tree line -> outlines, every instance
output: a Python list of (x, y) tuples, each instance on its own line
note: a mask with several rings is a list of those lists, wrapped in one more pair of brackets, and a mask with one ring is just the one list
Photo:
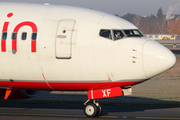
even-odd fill
[(135, 25), (145, 34), (176, 34), (180, 35), (180, 16), (178, 15), (172, 15), (174, 16), (170, 19), (167, 19), (166, 16), (166, 14), (163, 14), (163, 12), (161, 8), (159, 8), (159, 9), (155, 15), (146, 16), (146, 17), (135, 14), (128, 13), (122, 16), (117, 15), (119, 14), (114, 14), (117, 16), (127, 20), (131, 22)]

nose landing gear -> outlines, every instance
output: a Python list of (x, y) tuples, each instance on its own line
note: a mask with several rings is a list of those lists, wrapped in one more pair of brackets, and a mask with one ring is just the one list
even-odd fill
[(98, 117), (102, 114), (102, 110), (103, 112), (101, 105), (100, 107), (99, 103), (94, 100), (92, 101), (94, 102), (88, 102), (91, 100), (87, 100), (84, 104), (85, 105), (84, 112), (87, 117)]
[(102, 109), (98, 102), (96, 102), (96, 100), (101, 99), (113, 97), (122, 96), (124, 95), (122, 91), (121, 87), (111, 87), (113, 88), (98, 89), (94, 89), (88, 90), (87, 94), (88, 98), (88, 100), (83, 104), (85, 105), (84, 112), (87, 117), (99, 117), (102, 113), (103, 110)]

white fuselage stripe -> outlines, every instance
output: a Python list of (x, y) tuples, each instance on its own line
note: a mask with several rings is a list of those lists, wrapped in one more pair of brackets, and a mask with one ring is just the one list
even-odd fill
[(93, 90), (91, 90), (91, 96), (93, 100)]

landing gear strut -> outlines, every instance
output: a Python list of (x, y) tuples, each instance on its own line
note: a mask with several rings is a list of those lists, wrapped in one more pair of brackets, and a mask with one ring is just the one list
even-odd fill
[(85, 105), (84, 112), (87, 117), (98, 117), (102, 114), (102, 110), (103, 111), (101, 106), (100, 106), (98, 102), (95, 101), (97, 100), (93, 100), (91, 103), (90, 100), (88, 100), (83, 104)]

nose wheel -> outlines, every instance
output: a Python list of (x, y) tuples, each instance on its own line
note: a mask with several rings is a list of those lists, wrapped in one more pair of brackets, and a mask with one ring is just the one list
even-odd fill
[(99, 103), (95, 103), (95, 100), (92, 101), (94, 102), (89, 102), (86, 104), (85, 105), (84, 112), (87, 117), (98, 117), (102, 114), (102, 110), (103, 112), (101, 105), (100, 107)]

